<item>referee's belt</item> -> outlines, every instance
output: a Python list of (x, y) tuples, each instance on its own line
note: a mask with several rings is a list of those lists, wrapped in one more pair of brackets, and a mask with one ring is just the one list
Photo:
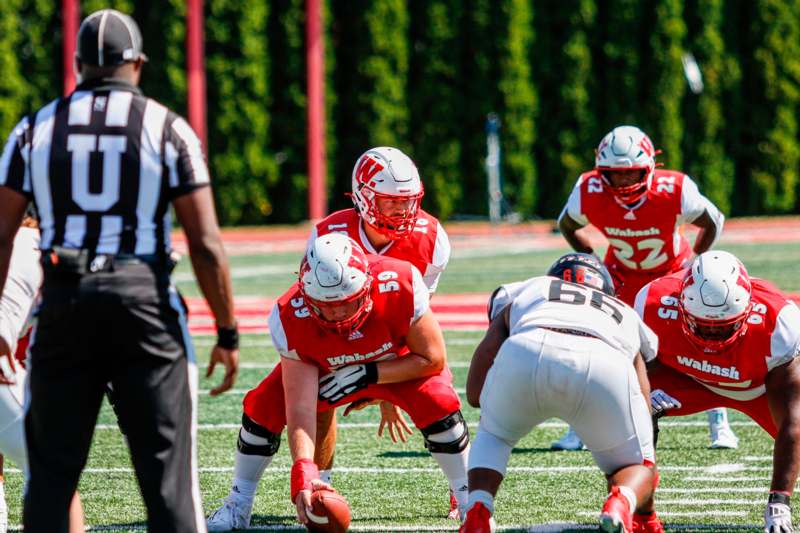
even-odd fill
[(77, 249), (55, 246), (51, 249), (42, 251), (41, 261), (44, 272), (63, 275), (74, 275), (78, 276), (106, 272), (111, 272), (129, 265), (147, 265), (156, 269), (163, 269), (171, 271), (171, 266), (167, 257), (159, 254), (138, 255), (128, 254), (96, 254), (87, 249)]

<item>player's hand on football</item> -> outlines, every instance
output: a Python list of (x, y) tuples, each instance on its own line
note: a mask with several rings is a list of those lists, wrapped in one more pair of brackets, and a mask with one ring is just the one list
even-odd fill
[(239, 365), (239, 349), (229, 349), (223, 348), (217, 345), (212, 350), (209, 364), (207, 368), (206, 378), (210, 377), (218, 363), (223, 365), (225, 369), (225, 373), (221, 384), (210, 391), (210, 396), (216, 396), (232, 388), (237, 378)]
[(792, 523), (790, 506), (783, 503), (771, 502), (767, 504), (765, 512), (765, 533), (794, 533)]
[(319, 479), (311, 480), (311, 488), (302, 490), (298, 494), (295, 500), (298, 521), (302, 524), (307, 524), (309, 520), (308, 517), (308, 513), (312, 511), (311, 498), (312, 492), (319, 490), (334, 490), (332, 486), (324, 482)]
[(673, 409), (679, 408), (683, 405), (678, 400), (661, 389), (656, 389), (651, 391), (650, 398), (652, 414), (658, 417), (666, 414), (666, 411)]
[(390, 437), (393, 443), (397, 443), (399, 438), (402, 442), (407, 442), (409, 437), (413, 432), (406, 420), (400, 408), (390, 402), (384, 401), (380, 402), (381, 418), (377, 436), (382, 437), (384, 428), (388, 427)]

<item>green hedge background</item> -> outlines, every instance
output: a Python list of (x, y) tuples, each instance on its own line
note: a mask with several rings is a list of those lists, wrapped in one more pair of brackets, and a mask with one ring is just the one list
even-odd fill
[[(800, 0), (755, 0), (748, 2), (704, 0), (326, 0), (325, 11), (328, 188), (330, 210), (346, 207), (352, 164), (367, 147), (385, 144), (401, 147), (418, 163), (426, 188), (425, 208), (443, 218), (486, 215), (485, 126), (487, 113), (496, 112), (501, 118), (503, 189), (512, 208), (527, 218), (556, 216), (579, 173), (593, 166), (594, 148), (605, 133), (617, 124), (632, 123), (644, 129), (664, 152), (660, 159), (666, 167), (684, 170), (697, 180), (703, 191), (729, 215), (797, 213), (800, 163)], [(205, 0), (209, 159), (221, 218), (227, 225), (295, 222), (307, 218), (306, 196), (304, 0)], [(61, 27), (59, 3), (48, 0), (5, 0), (0, 5), (0, 128), (7, 133), (21, 116), (55, 97), (61, 84)], [(82, 14), (110, 5), (132, 14), (142, 28), (149, 62), (142, 83), (144, 91), (185, 115), (186, 105), (184, 0), (83, 0)], [(700, 95), (689, 92), (680, 61), (687, 50), (697, 58), (706, 88)]]

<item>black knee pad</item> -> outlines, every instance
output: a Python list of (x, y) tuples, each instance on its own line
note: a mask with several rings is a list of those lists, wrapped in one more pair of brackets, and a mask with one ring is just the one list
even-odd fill
[[(456, 454), (465, 450), (469, 443), (469, 433), (467, 425), (460, 410), (426, 427), (421, 429), (424, 440), (425, 447), (432, 453), (439, 453)], [(453, 441), (449, 442), (436, 442), (429, 440), (429, 436), (444, 432), (458, 425), (463, 428), (463, 433)]]
[(280, 433), (273, 433), (256, 423), (245, 414), (242, 415), (242, 425), (243, 429), (252, 434), (268, 440), (268, 443), (264, 445), (253, 445), (246, 442), (242, 439), (240, 429), (237, 445), (238, 450), (244, 455), (273, 456), (279, 451), (281, 437)]

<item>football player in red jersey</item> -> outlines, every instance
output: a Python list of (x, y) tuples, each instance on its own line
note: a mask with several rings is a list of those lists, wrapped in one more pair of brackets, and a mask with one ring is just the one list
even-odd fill
[(789, 498), (794, 488), (800, 466), (800, 361), (800, 309), (773, 285), (761, 279), (749, 277), (743, 265), (730, 253), (716, 250), (703, 253), (694, 260), (690, 268), (658, 279), (645, 286), (636, 297), (635, 307), (647, 325), (656, 332), (660, 340), (656, 366), (648, 370), (652, 391), (651, 402), (653, 410), (669, 416), (689, 415), (719, 405), (736, 409), (748, 415), (775, 439), (772, 480), (765, 515), (765, 531), (769, 533), (792, 532)]
[[(656, 151), (652, 142), (644, 132), (634, 126), (619, 126), (604, 136), (597, 149), (594, 169), (580, 176), (559, 218), (559, 227), (566, 240), (576, 251), (590, 253), (595, 252), (587, 238), (577, 232), (581, 228), (592, 223), (609, 241), (604, 261), (615, 280), (618, 298), (631, 305), (639, 289), (652, 280), (683, 268), (693, 254), (700, 254), (711, 248), (722, 231), (724, 217), (714, 205), (700, 193), (694, 181), (682, 172), (656, 168)], [(737, 448), (738, 440), (731, 429), (725, 409), (714, 409), (708, 412), (712, 448)], [(572, 430), (552, 446), (558, 449), (579, 449), (582, 445)], [(692, 249), (680, 231), (681, 225), (689, 223), (700, 229)]]
[[(344, 233), (356, 242), (368, 253), (409, 261), (421, 272), (429, 292), (433, 295), (450, 256), (450, 246), (448, 236), (439, 221), (420, 207), (424, 191), (417, 167), (407, 155), (394, 147), (374, 147), (362, 153), (353, 168), (351, 198), (355, 207), (335, 212), (315, 225), (309, 239), (309, 246), (319, 236), (335, 232)], [(318, 420), (315, 462), (320, 466), (322, 479), (330, 484), (336, 438), (336, 426), (335, 409), (319, 413)], [(382, 419), (380, 433), (384, 425), (388, 426), (391, 435), (405, 441), (408, 426), (400, 410), (388, 402), (381, 402)], [(458, 518), (457, 498), (450, 494), (450, 518)], [(359, 409), (371, 402), (364, 400), (352, 408)]]
[(460, 409), (460, 400), (453, 387), (441, 330), (429, 307), (429, 292), (418, 270), (408, 262), (386, 257), (364, 254), (356, 242), (342, 234), (320, 236), (311, 244), (301, 267), (300, 280), (275, 303), (269, 321), (271, 337), (282, 360), (275, 370), (246, 395), (232, 490), (222, 506), (207, 520), (211, 532), (249, 527), (256, 484), (279, 448), (281, 431), (288, 425), (288, 439), (294, 462), (292, 470), (292, 500), (297, 506), (298, 518), (305, 523), (311, 490), (324, 485), (314, 460), (317, 413), (363, 399), (384, 399), (406, 411), (425, 439), (425, 445), (444, 472), (452, 488), (460, 488), (461, 506), (466, 504), (466, 471), (470, 437)]

